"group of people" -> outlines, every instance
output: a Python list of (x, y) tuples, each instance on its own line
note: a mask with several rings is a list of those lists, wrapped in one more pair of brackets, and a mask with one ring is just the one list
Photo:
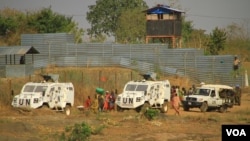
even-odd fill
[[(84, 104), (84, 108), (87, 109), (91, 109), (95, 112), (99, 111), (100, 112), (110, 111), (115, 110), (115, 104), (116, 94), (114, 91), (108, 92), (110, 91), (106, 91), (105, 94), (106, 95), (96, 94), (94, 101), (92, 101), (90, 96), (89, 95)], [(179, 86), (172, 86), (171, 89), (171, 105), (174, 110), (176, 115), (180, 115), (180, 106), (182, 105), (181, 101), (182, 101), (183, 96), (193, 94), (195, 90), (196, 89), (194, 85), (189, 89), (191, 90), (187, 91), (186, 90), (184, 87), (180, 89)], [(236, 96), (235, 97), (235, 102), (236, 102), (240, 105), (241, 90), (239, 86), (236, 86), (235, 91)]]
[(190, 87), (188, 91), (187, 91), (185, 87), (180, 88), (177, 84), (176, 86), (172, 86), (171, 89), (171, 103), (172, 107), (175, 111), (176, 116), (177, 115), (180, 115), (180, 110), (179, 110), (182, 104), (181, 100), (182, 101), (184, 96), (191, 95), (195, 93), (196, 89), (195, 85), (192, 85), (192, 87)]
[(110, 111), (115, 110), (115, 100), (116, 96), (114, 91), (108, 92), (110, 91), (106, 91), (105, 94), (104, 98), (102, 95), (99, 95), (98, 99), (99, 105), (99, 111)]
[(88, 97), (85, 101), (84, 104), (84, 108), (88, 110), (90, 109), (94, 111), (95, 113), (99, 111), (99, 112), (103, 112), (115, 110), (115, 101), (116, 95), (114, 91), (108, 92), (110, 91), (106, 91), (105, 94), (106, 95), (97, 94), (95, 95), (95, 99), (92, 101), (91, 97), (89, 95)]

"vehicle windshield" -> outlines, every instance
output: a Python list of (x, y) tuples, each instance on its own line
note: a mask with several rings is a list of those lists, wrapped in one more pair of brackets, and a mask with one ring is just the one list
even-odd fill
[(133, 84), (129, 84), (127, 85), (125, 90), (128, 91), (146, 91), (148, 86), (149, 85), (139, 85)]
[(27, 85), (26, 87), (25, 85), (24, 92), (41, 92), (46, 91), (47, 87), (48, 86), (39, 86), (31, 85)]
[(37, 86), (35, 90), (35, 92), (41, 92), (46, 91), (47, 87), (48, 86)]
[(210, 95), (210, 91), (212, 90), (208, 89), (200, 88), (201, 89), (196, 89), (195, 95), (199, 95), (208, 96)]
[(24, 89), (24, 92), (33, 92), (35, 87), (34, 85), (26, 85)]

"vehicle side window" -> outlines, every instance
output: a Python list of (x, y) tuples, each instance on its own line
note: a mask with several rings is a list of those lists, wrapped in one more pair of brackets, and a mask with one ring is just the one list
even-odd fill
[(212, 90), (211, 95), (211, 97), (215, 97), (215, 90)]
[(221, 98), (226, 98), (227, 96), (227, 90), (225, 89), (221, 89), (219, 92), (220, 99)]

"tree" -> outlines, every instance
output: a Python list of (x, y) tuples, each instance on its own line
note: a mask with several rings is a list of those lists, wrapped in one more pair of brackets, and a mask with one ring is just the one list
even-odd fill
[(26, 33), (53, 33), (64, 32), (71, 33), (75, 35), (75, 40), (77, 43), (82, 42), (82, 41), (81, 37), (84, 32), (84, 30), (80, 28), (76, 27), (78, 26), (73, 20), (72, 22), (72, 17), (66, 17), (66, 16), (55, 13), (50, 9), (52, 8), (45, 8), (40, 11), (35, 12), (31, 12), (29, 11), (26, 13), (21, 12), (13, 9), (6, 8), (6, 9), (0, 11), (0, 44), (3, 45), (18, 45), (20, 44), (20, 40), (21, 34)]
[(1, 15), (0, 16), (0, 35), (3, 36), (7, 35), (9, 31), (10, 32), (16, 31), (16, 30), (18, 26), (17, 20), (16, 22), (13, 18), (9, 17), (5, 17)]
[(209, 36), (209, 40), (207, 44), (208, 50), (208, 52), (207, 53), (211, 55), (218, 55), (219, 51), (224, 50), (225, 43), (227, 38), (226, 32), (224, 30), (220, 29), (217, 27), (216, 27)]
[(77, 26), (73, 28), (72, 29), (69, 33), (72, 33), (74, 36), (75, 42), (76, 44), (81, 43), (82, 43), (82, 36), (83, 36), (85, 31), (81, 28), (78, 28)]
[(146, 23), (146, 22), (144, 14), (141, 9), (137, 8), (139, 9), (127, 10), (123, 12), (122, 13), (118, 20), (118, 25), (117, 29), (115, 33), (117, 38), (117, 42), (126, 43), (139, 43), (144, 42), (145, 38), (146, 30), (145, 31)]
[(185, 47), (188, 47), (188, 43), (190, 40), (193, 30), (193, 28), (192, 21), (185, 21), (185, 19), (183, 16), (182, 23), (182, 40), (183, 42)]
[(191, 37), (192, 47), (202, 49), (203, 47), (206, 51), (206, 46), (209, 40), (209, 37), (206, 33), (205, 35), (205, 30), (199, 29), (194, 29), (191, 35)]
[(209, 52), (205, 52), (211, 55), (218, 55), (219, 53), (219, 51), (224, 50), (225, 44), (227, 37), (226, 32), (224, 30), (220, 29), (217, 27), (216, 27), (209, 36), (209, 40), (207, 44), (208, 49), (207, 51)]
[(24, 32), (26, 33), (30, 31), (29, 30), (26, 26), (26, 19), (25, 14), (20, 11), (8, 8), (6, 8), (0, 11), (0, 44), (3, 45), (15, 45), (20, 44), (20, 34)]
[(94, 43), (98, 43), (103, 42), (106, 40), (106, 36), (102, 34), (97, 35), (94, 39), (93, 37), (90, 38), (90, 42)]
[(28, 13), (28, 21), (27, 23), (29, 27), (37, 30), (39, 34), (40, 33), (50, 33), (65, 32), (69, 32), (74, 28), (75, 28), (77, 24), (76, 23), (72, 21), (72, 17), (67, 17), (63, 15), (57, 14), (59, 13), (54, 13), (51, 9), (51, 7), (47, 8), (45, 8), (40, 11), (33, 13)]
[(250, 39), (247, 28), (248, 28), (247, 23), (244, 27), (244, 24), (239, 24), (233, 23), (229, 25), (225, 28), (225, 29), (227, 33), (227, 38), (226, 45), (227, 49), (219, 53), (222, 54), (231, 54), (235, 55), (240, 56), (241, 60), (244, 61), (248, 61), (250, 60), (249, 55), (250, 57)]
[(113, 36), (116, 37), (115, 33), (116, 33), (118, 26), (118, 22), (119, 18), (124, 11), (128, 10), (137, 9), (137, 8), (141, 9), (145, 9), (148, 7), (144, 1), (142, 0), (97, 0), (95, 5), (93, 5), (89, 6), (89, 12), (87, 12), (87, 18), (86, 18), (91, 25), (91, 28), (87, 30), (88, 34), (95, 37), (103, 33), (109, 36)]

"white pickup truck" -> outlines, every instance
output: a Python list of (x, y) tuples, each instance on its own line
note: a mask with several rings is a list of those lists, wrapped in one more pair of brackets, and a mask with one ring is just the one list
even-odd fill
[(183, 101), (182, 99), (182, 104), (184, 111), (189, 111), (190, 108), (200, 108), (201, 113), (202, 112), (205, 112), (209, 110), (213, 110), (213, 109), (221, 111), (219, 112), (224, 112), (228, 109), (226, 108), (232, 108), (234, 104), (234, 97), (235, 93), (233, 87), (232, 87), (225, 85), (205, 84), (207, 85), (203, 85), (200, 87), (198, 87), (193, 95), (184, 96)]

